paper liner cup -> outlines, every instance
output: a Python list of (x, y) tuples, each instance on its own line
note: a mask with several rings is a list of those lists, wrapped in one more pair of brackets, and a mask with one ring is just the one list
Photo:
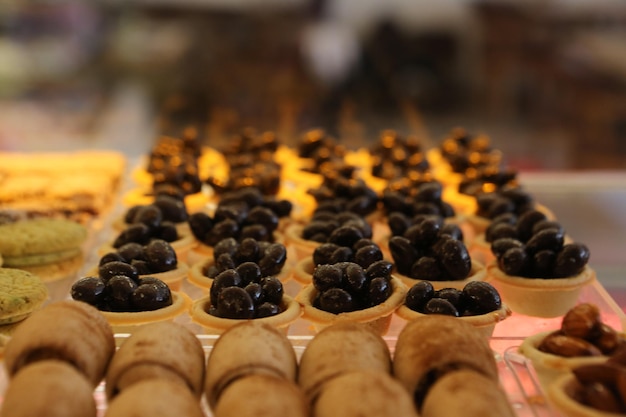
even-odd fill
[(313, 304), (315, 298), (318, 292), (312, 284), (306, 286), (297, 294), (296, 299), (303, 307), (303, 318), (310, 321), (315, 331), (319, 331), (324, 328), (339, 322), (348, 321), (365, 324), (378, 334), (383, 335), (387, 333), (394, 312), (403, 302), (407, 289), (403, 282), (392, 274), (391, 283), (393, 291), (389, 298), (382, 303), (373, 307), (344, 313), (335, 314), (316, 308)]
[(529, 316), (547, 318), (560, 317), (577, 304), (578, 298), (583, 287), (591, 283), (596, 279), (595, 272), (588, 266), (579, 274), (570, 278), (557, 278), (549, 279), (520, 277), (507, 275), (494, 262), (487, 267), (487, 275), (499, 292), (504, 302), (511, 308), (513, 312)]
[(114, 333), (132, 333), (140, 326), (151, 323), (163, 321), (172, 321), (178, 317), (188, 312), (191, 304), (191, 299), (185, 294), (180, 292), (172, 291), (172, 305), (157, 310), (137, 312), (115, 312), (101, 311), (101, 312), (113, 329)]
[(568, 374), (575, 368), (579, 366), (593, 364), (603, 363), (609, 358), (605, 356), (564, 357), (541, 351), (537, 348), (545, 338), (553, 332), (551, 331), (546, 331), (525, 338), (518, 349), (519, 353), (531, 361), (540, 383), (545, 389), (558, 378), (563, 375)]
[[(472, 281), (485, 281), (487, 277), (487, 272), (485, 266), (481, 263), (473, 259), (470, 264), (472, 264), (469, 276), (465, 280), (447, 281), (430, 281), (436, 291), (443, 288), (454, 288), (460, 290), (464, 288), (466, 284)], [(412, 278), (398, 273), (394, 274), (409, 288), (416, 284), (418, 282), (423, 280)]]
[[(211, 315), (207, 311), (210, 304), (210, 294), (193, 302), (190, 312), (191, 320), (202, 327), (206, 334), (220, 334), (232, 327), (238, 324), (249, 320), (223, 318)], [(268, 317), (251, 319), (256, 322), (266, 323), (278, 329), (287, 334), (290, 325), (302, 315), (301, 305), (288, 295), (283, 295), (283, 299), (280, 306), (282, 312), (276, 315)]]
[[(493, 334), (496, 324), (504, 320), (511, 315), (511, 311), (504, 303), (499, 310), (480, 315), (472, 316), (466, 316), (458, 317), (458, 319), (472, 324), (486, 339), (490, 339)], [(403, 304), (396, 310), (396, 314), (404, 320), (410, 321), (420, 317), (426, 316), (427, 315), (413, 310), (404, 304)]]

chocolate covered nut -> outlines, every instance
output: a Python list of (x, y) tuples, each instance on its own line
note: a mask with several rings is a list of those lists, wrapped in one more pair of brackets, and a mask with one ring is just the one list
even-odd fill
[(604, 323), (600, 323), (594, 331), (594, 337), (592, 341), (594, 345), (598, 347), (604, 354), (610, 354), (614, 352), (618, 347), (624, 343), (624, 340), (620, 334), (612, 328)]

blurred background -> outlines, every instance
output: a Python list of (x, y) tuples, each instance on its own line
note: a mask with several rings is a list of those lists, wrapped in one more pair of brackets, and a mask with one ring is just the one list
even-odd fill
[(191, 123), (201, 128), (207, 142), (219, 143), (244, 126), (275, 130), (286, 143), (295, 142), (305, 129), (321, 126), (349, 146), (357, 147), (376, 139), (383, 128), (419, 135), (434, 146), (456, 125), (487, 134), (517, 168), (525, 170), (616, 169), (626, 168), (626, 3), (622, 0), (438, 0), (92, 0), (3, 0), (0, 4), (0, 147), (4, 149), (29, 149), (108, 146), (134, 153), (144, 152), (157, 133), (176, 133)]
[(0, 150), (56, 150), (92, 148), (117, 148), (132, 157), (144, 155), (160, 134), (178, 135), (189, 124), (198, 128), (205, 144), (218, 148), (243, 127), (274, 130), (284, 144), (295, 144), (307, 129), (322, 127), (350, 148), (364, 147), (376, 141), (384, 128), (418, 136), (427, 145), (436, 146), (453, 127), (460, 126), (473, 133), (486, 133), (503, 152), (509, 165), (523, 173), (522, 182), (568, 226), (568, 233), (591, 246), (593, 263), (605, 286), (624, 288), (625, 263), (626, 159), (626, 0), (181, 0), (1, 0), (0, 5)]

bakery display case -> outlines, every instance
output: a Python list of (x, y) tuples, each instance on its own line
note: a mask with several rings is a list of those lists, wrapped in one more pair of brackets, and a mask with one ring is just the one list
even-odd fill
[[(520, 417), (589, 415), (563, 403), (583, 394), (562, 360), (546, 359), (522, 346), (537, 335), (569, 336), (565, 319), (578, 306), (591, 306), (592, 323), (583, 343), (598, 364), (619, 350), (626, 321), (625, 244), (626, 173), (623, 143), (626, 85), (613, 50), (624, 32), (626, 9), (608, 0), (592, 14), (555, 0), (544, 7), (478, 0), (466, 3), (444, 2), (432, 8), (410, 2), (293, 1), (257, 2), (139, 0), (131, 2), (101, 1), (90, 4), (31, 4), (1, 9), (0, 53), (15, 65), (0, 70), (0, 229), (43, 217), (52, 222), (69, 221), (85, 233), (67, 249), (63, 240), (32, 233), (44, 255), (0, 248), (5, 268), (52, 263), (60, 278), (43, 268), (36, 269), (47, 289), (49, 301), (35, 311), (77, 300), (89, 302), (110, 327), (120, 360), (136, 360), (129, 348), (141, 331), (157, 323), (196, 350), (188, 360), (217, 361), (225, 367), (241, 358), (219, 347), (223, 336), (245, 320), (276, 328), (297, 366), (320, 333), (356, 322), (379, 339), (392, 361), (406, 325), (432, 313), (454, 315), (486, 348), (496, 376), (495, 403), (501, 389), (506, 402), (502, 409)], [(91, 377), (97, 417), (106, 417), (112, 399), (138, 379), (180, 379), (170, 370), (142, 368), (136, 374), (122, 369), (113, 386), (105, 376)], [(195, 373), (192, 393), (156, 383), (151, 389), (195, 405), (190, 414), (221, 417), (236, 407), (236, 399), (220, 409), (216, 393), (204, 395)], [(15, 405), (16, 348), (10, 347), (0, 372), (0, 417)], [(284, 384), (265, 368), (254, 385), (234, 384), (242, 391), (258, 395), (258, 384), (274, 385), (300, 413), (301, 386)], [(430, 371), (406, 397), (421, 408), (427, 391), (459, 370), (452, 365)], [(30, 340), (19, 332), (20, 322), (0, 325), (0, 347), (10, 346), (14, 336), (29, 348)], [(397, 390), (399, 377), (368, 369), (367, 380)], [(319, 408), (332, 401), (332, 390), (358, 383), (347, 377), (319, 396)], [(535, 224), (543, 222), (550, 242), (531, 242)], [(184, 366), (173, 344), (157, 358)], [(557, 258), (565, 245), (579, 251), (558, 269)], [(63, 262), (80, 246), (81, 264), (70, 271)], [(504, 221), (487, 216), (511, 206), (517, 211)], [(34, 64), (38, 71), (19, 71), (42, 50), (49, 51)], [(66, 369), (44, 370), (39, 371), (81, 379)], [(523, 299), (519, 279), (534, 284)], [(519, 226), (528, 211), (534, 216), (531, 225)], [(499, 257), (505, 253), (518, 262), (518, 269)], [(46, 351), (21, 361), (43, 361)], [(498, 209), (486, 204), (494, 196), (500, 197)], [(423, 412), (436, 414), (434, 399)], [(341, 336), (335, 354), (344, 355)], [(558, 284), (551, 296), (547, 282)], [(497, 221), (509, 225), (494, 232)], [(544, 365), (558, 363), (558, 373)], [(147, 311), (134, 311), (141, 302)]]

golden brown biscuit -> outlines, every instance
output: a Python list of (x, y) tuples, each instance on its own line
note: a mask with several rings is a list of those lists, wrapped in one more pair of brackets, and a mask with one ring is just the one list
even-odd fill
[(134, 417), (141, 416), (164, 417), (178, 416), (191, 417), (204, 417), (199, 401), (188, 389), (180, 384), (161, 379), (151, 379), (142, 381), (129, 387), (116, 396), (108, 405), (105, 417)]
[(140, 380), (152, 378), (165, 378), (182, 382), (188, 388), (199, 398), (203, 391), (205, 360), (204, 351), (198, 338), (188, 328), (173, 322), (158, 322), (141, 326), (127, 339), (123, 342), (111, 361), (106, 376), (106, 390), (107, 398), (111, 399), (121, 391)]
[(267, 374), (293, 381), (295, 381), (297, 369), (297, 359), (293, 348), (286, 335), (270, 325), (252, 320), (236, 325), (225, 331), (215, 343), (208, 358), (206, 368), (205, 393), (210, 406), (214, 408), (223, 390), (231, 383), (241, 377), (254, 374)]
[(445, 374), (435, 382), (426, 395), (421, 410), (421, 417), (442, 417), (453, 416), (476, 417), (512, 417), (516, 415), (511, 408), (506, 395), (497, 382), (483, 374), (470, 370), (460, 370)]
[(110, 326), (106, 320), (96, 308), (81, 302), (67, 300), (50, 304), (34, 313), (20, 324), (7, 344), (5, 351), (5, 367), (9, 375), (13, 376), (23, 367), (31, 363), (48, 359), (57, 359), (65, 361), (71, 364), (85, 375), (91, 382), (94, 387), (100, 383), (115, 349), (114, 337)]
[(324, 329), (315, 336), (307, 346), (301, 358), (298, 376), (298, 383), (309, 398), (313, 398), (325, 382), (333, 378), (350, 371), (369, 369), (389, 374), (391, 370), (391, 357), (389, 349), (383, 338), (378, 334), (365, 325), (355, 323), (341, 322)]
[(93, 387), (83, 374), (65, 362), (54, 360), (46, 360), (26, 366), (11, 379), (4, 397), (0, 417), (30, 417), (35, 416), (58, 417), (96, 417), (96, 406), (93, 395)]
[(238, 379), (224, 389), (213, 411), (214, 417), (256, 417), (263, 415), (278, 417), (309, 417), (308, 404), (300, 388), (292, 381), (271, 375), (255, 374)]
[(494, 381), (498, 381), (498, 371), (494, 355), (487, 340), (470, 324), (452, 316), (427, 315), (409, 322), (399, 334), (394, 355), (393, 372), (395, 376), (415, 398), (418, 406), (432, 384), (442, 375), (448, 372), (459, 369), (471, 369), (484, 375)]

